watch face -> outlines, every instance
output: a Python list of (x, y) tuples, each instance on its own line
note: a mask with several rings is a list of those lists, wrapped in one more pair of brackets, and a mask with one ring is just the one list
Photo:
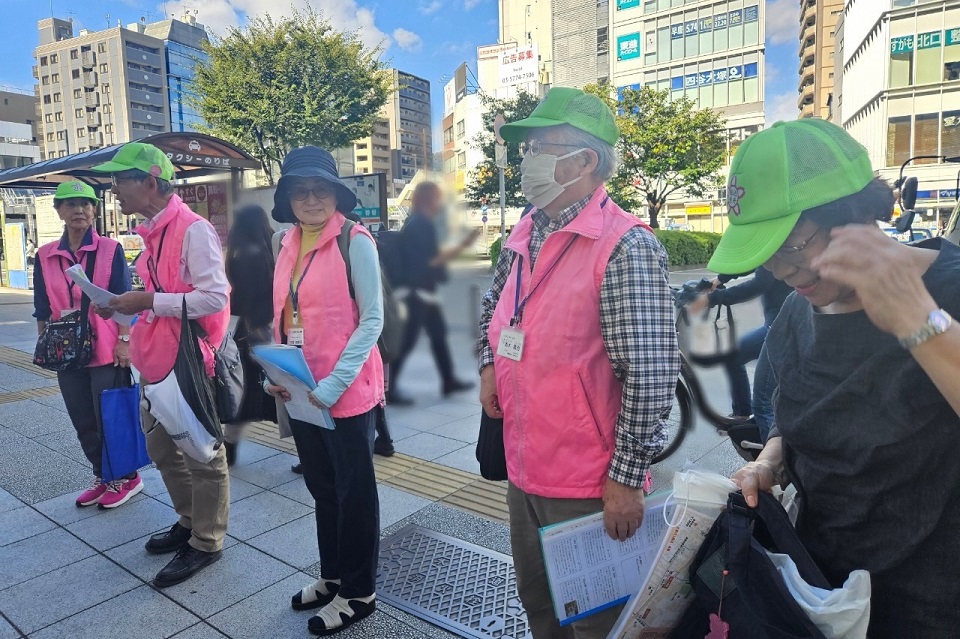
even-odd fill
[(932, 312), (931, 312), (928, 318), (929, 323), (936, 328), (938, 332), (944, 332), (949, 328), (952, 320), (950, 316), (943, 310), (937, 310)]

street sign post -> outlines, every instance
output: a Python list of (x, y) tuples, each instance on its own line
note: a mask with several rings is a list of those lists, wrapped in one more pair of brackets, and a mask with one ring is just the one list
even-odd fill
[(497, 114), (494, 121), (494, 131), (496, 140), (495, 151), (495, 160), (499, 170), (499, 193), (500, 197), (501, 239), (501, 250), (505, 244), (505, 170), (507, 163), (507, 153), (505, 141), (500, 134), (500, 130), (506, 122), (503, 114)]

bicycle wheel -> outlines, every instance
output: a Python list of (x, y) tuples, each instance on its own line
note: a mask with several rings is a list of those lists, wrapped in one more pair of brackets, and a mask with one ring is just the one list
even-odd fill
[(686, 435), (693, 426), (692, 399), (688, 390), (682, 379), (678, 379), (673, 404), (666, 425), (668, 432), (668, 437), (665, 447), (662, 452), (653, 458), (653, 463), (658, 463), (670, 457), (681, 445)]

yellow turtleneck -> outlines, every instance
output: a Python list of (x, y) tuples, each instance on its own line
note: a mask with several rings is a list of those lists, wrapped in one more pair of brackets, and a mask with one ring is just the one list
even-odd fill
[[(309, 252), (315, 247), (326, 224), (310, 224), (300, 223), (301, 233), (299, 251), (298, 257), (292, 275), (292, 286), (296, 287), (305, 264), (304, 259)], [(290, 327), (293, 327), (293, 310), (292, 297), (288, 294), (283, 315), (284, 321), (284, 333), (289, 334)]]

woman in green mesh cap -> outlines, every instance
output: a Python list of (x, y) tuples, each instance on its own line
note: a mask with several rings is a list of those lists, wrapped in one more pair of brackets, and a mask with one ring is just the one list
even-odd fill
[(853, 569), (867, 569), (872, 579), (870, 639), (916, 637), (927, 639), (957, 637), (960, 629), (960, 501), (960, 331), (950, 318), (960, 312), (960, 248), (939, 238), (915, 247), (898, 244), (877, 226), (877, 219), (889, 219), (894, 201), (889, 185), (875, 177), (866, 151), (839, 127), (814, 119), (778, 124), (745, 140), (732, 163), (728, 186), (729, 226), (709, 266), (716, 272), (745, 273), (762, 265), (795, 289), (768, 335), (765, 351), (778, 382), (774, 429), (760, 458), (733, 475), (752, 506), (758, 492), (787, 481), (796, 485), (801, 503), (797, 531), (829, 581), (839, 587)]

